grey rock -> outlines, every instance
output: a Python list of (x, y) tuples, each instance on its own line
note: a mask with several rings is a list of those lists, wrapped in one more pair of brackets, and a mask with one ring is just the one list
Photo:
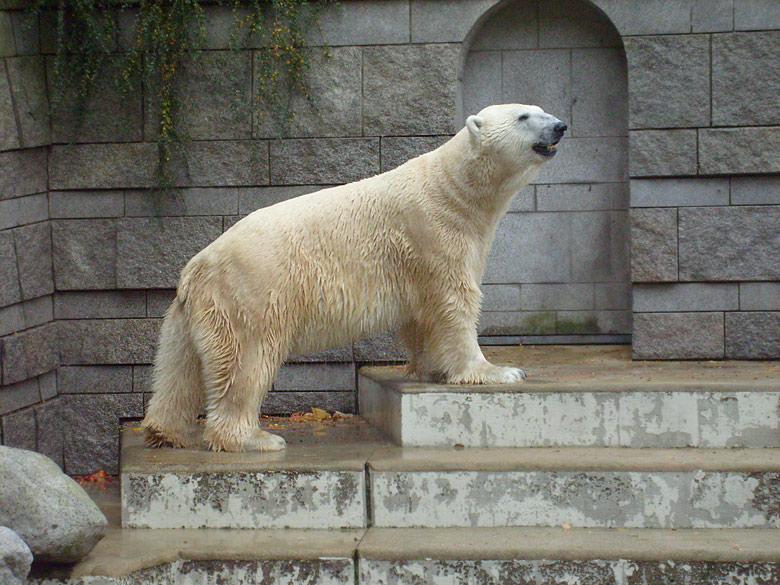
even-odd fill
[(455, 44), (433, 44), (429, 45), (394, 46), (365, 48), (363, 52), (363, 130), (366, 135), (444, 135), (454, 133), (455, 103), (460, 46)]
[(653, 130), (631, 131), (629, 135), (629, 172), (632, 177), (665, 176), (678, 175), (695, 175), (697, 171), (697, 131), (692, 129), (677, 129), (673, 130)]
[(666, 284), (634, 285), (633, 290), (633, 311), (638, 312), (722, 311), (731, 311), (739, 309), (739, 286), (735, 283), (680, 283), (678, 284)]
[(36, 377), (16, 383), (8, 384), (4, 384), (0, 396), (0, 414), (5, 414), (25, 408), (34, 404), (41, 400), (39, 381)]
[(61, 364), (65, 365), (116, 364), (140, 364), (152, 362), (161, 320), (157, 319), (92, 319), (88, 320), (75, 320), (59, 322)]
[(780, 127), (715, 128), (699, 130), (699, 173), (711, 175), (757, 173), (763, 174), (780, 172)]
[(13, 198), (36, 193), (41, 193), (47, 190), (47, 154), (45, 148), (38, 148), (4, 152), (0, 152), (0, 169), (4, 169), (0, 176), (0, 200)]
[(535, 180), (535, 184), (558, 183), (581, 183), (624, 182), (628, 180), (628, 140), (624, 137), (602, 137), (598, 138), (590, 137), (571, 137), (566, 139), (559, 148), (556, 160), (544, 166)]
[(632, 35), (674, 34), (689, 33), (691, 24), (691, 13), (690, 2), (686, 0), (644, 0), (640, 2), (627, 3), (622, 0), (594, 0), (593, 2), (609, 19), (623, 36)]
[[(724, 126), (753, 125), (771, 125), (780, 123), (780, 104), (776, 98), (780, 89), (780, 70), (774, 57), (780, 52), (780, 30), (770, 32), (736, 33), (713, 35), (712, 50), (712, 89), (713, 125)], [(740, 95), (748, 86), (750, 99), (740, 99)]]
[(536, 210), (541, 211), (590, 211), (620, 209), (628, 209), (628, 184), (622, 183), (561, 184), (541, 185), (536, 185)]
[(618, 335), (631, 333), (631, 312), (626, 310), (620, 311), (556, 311), (555, 333), (559, 335)]
[(731, 203), (734, 205), (752, 205), (771, 204), (780, 205), (780, 177), (774, 176), (767, 176), (765, 177), (733, 177), (730, 179), (731, 185)]
[(13, 34), (13, 26), (10, 12), (6, 11), (0, 11), (0, 57), (13, 56), (16, 52)]
[(483, 297), (482, 306), (482, 311), (511, 311), (520, 310), (521, 306), (521, 285), (513, 284), (489, 284), (481, 287)]
[(52, 146), (49, 162), (49, 176), (50, 186), (53, 190), (142, 188), (151, 186), (158, 157), (156, 144), (151, 143), (124, 143), (120, 144), (77, 144)]
[(106, 532), (107, 520), (87, 494), (75, 481), (63, 474), (55, 463), (43, 455), (6, 447), (0, 447), (0, 474), (5, 478), (0, 487), (0, 523), (14, 530), (27, 543), (37, 561), (75, 562), (89, 553)]
[(638, 207), (717, 206), (729, 204), (730, 187), (728, 179), (686, 178), (684, 179), (658, 179), (632, 180), (630, 185), (631, 193), (631, 207)]
[(564, 283), (562, 284), (522, 284), (520, 288), (520, 304), (523, 311), (569, 310), (588, 310), (593, 308), (594, 296), (592, 283)]
[[(15, 149), (20, 147), (19, 133), (17, 123), (14, 107), (11, 87), (8, 81), (6, 70), (5, 59), (0, 62), (0, 150), (8, 150)], [(0, 13), (0, 19), (2, 19), (2, 13)], [(0, 29), (0, 36), (2, 32)]]
[(181, 187), (208, 187), (251, 186), (268, 184), (269, 171), (268, 162), (268, 143), (263, 141), (248, 140), (246, 141), (201, 141), (185, 143), (182, 151), (173, 151), (171, 163), (175, 183)]
[(72, 475), (88, 474), (102, 468), (109, 474), (118, 474), (120, 418), (139, 418), (143, 416), (143, 393), (130, 394), (102, 394), (70, 395), (64, 398), (63, 416), (68, 429), (68, 437), (65, 447), (65, 470)]
[(18, 303), (0, 308), (0, 337), (20, 330), (25, 328), (23, 305)]
[(21, 291), (16, 256), (13, 234), (8, 231), (0, 232), (0, 306), (4, 306), (21, 301)]
[(497, 336), (536, 335), (551, 335), (556, 333), (556, 311), (537, 312), (531, 311), (498, 311), (496, 312), (485, 312), (480, 315), (478, 330), (479, 335)]
[(391, 362), (406, 361), (407, 357), (407, 351), (395, 332), (386, 332), (384, 333), (371, 335), (358, 340), (353, 343), (354, 359), (357, 362)]
[[(273, 109), (258, 108), (254, 114), (254, 136), (260, 138), (299, 137), (360, 136), (362, 132), (361, 108), (362, 86), (362, 55), (360, 47), (340, 47), (326, 50), (316, 48), (305, 51), (310, 65), (302, 76), (308, 95), (294, 88), (289, 95), (285, 93), (279, 96), (290, 110), (282, 114), (274, 113)], [(290, 84), (284, 77), (274, 83), (280, 92)], [(255, 56), (255, 71), (259, 70), (261, 65), (259, 52)], [(285, 115), (295, 116), (292, 121), (286, 120)]]
[[(104, 142), (137, 142), (143, 139), (142, 102), (142, 92), (132, 81), (128, 87), (121, 87), (116, 80), (122, 79), (122, 72), (126, 64), (123, 56), (107, 59), (95, 80), (95, 85), (89, 92), (87, 99), (81, 98), (73, 87), (67, 87), (59, 94), (50, 75), (49, 82), (52, 86), (52, 102), (55, 95), (60, 95), (61, 100), (52, 111), (52, 137), (54, 142), (62, 143), (75, 142), (87, 143)], [(54, 57), (49, 57), (48, 64), (49, 71), (53, 71)]]
[(630, 213), (631, 253), (631, 281), (638, 282), (677, 281), (678, 271), (677, 210), (673, 208), (649, 208), (647, 209), (632, 209)]
[(38, 377), (38, 379), (42, 401), (49, 401), (57, 396), (57, 371), (51, 371)]
[(373, 0), (368, 2), (350, 2), (329, 4), (317, 17), (317, 31), (310, 31), (307, 35), (307, 46), (316, 46), (324, 43), (331, 47), (343, 45), (379, 45), (408, 43), (410, 35), (410, 13), (408, 0)]
[(340, 138), (338, 139), (294, 139), (273, 141), (271, 145), (271, 182), (276, 185), (315, 184), (342, 184), (371, 176), (379, 172), (379, 138)]
[(508, 208), (508, 212), (515, 212), (536, 211), (536, 189), (534, 185), (528, 185), (521, 189), (511, 200)]
[(123, 318), (137, 318), (146, 316), (146, 291), (78, 291), (68, 292), (64, 291), (57, 294), (54, 302), (55, 312), (57, 319)]
[(25, 585), (29, 574), (33, 559), (33, 556), (27, 544), (12, 530), (4, 526), (0, 526), (0, 581), (6, 585)]
[(48, 202), (46, 193), (25, 196), (7, 200), (0, 200), (0, 230), (27, 224), (40, 222), (49, 218)]
[(103, 218), (120, 217), (124, 215), (125, 199), (123, 191), (53, 191), (48, 194), (52, 218)]
[(732, 359), (780, 359), (780, 312), (731, 312), (726, 314), (725, 322), (726, 340), (726, 357)]
[(21, 10), (17, 10), (10, 13), (12, 22), (17, 55), (34, 55), (40, 53), (40, 33), (38, 20), (36, 14)]
[(23, 299), (26, 300), (53, 293), (52, 256), (51, 230), (49, 224), (41, 222), (33, 225), (18, 228), (13, 231), (17, 253), (18, 267)]
[(662, 360), (675, 359), (716, 359), (724, 357), (724, 317), (722, 312), (676, 312), (674, 313), (635, 313), (634, 318), (632, 345), (634, 359)]
[(679, 259), (681, 280), (780, 280), (780, 208), (774, 206), (742, 207), (688, 208), (679, 210)]
[(691, 9), (691, 33), (732, 31), (734, 27), (734, 4), (733, 0), (692, 0)]
[(502, 103), (502, 65), (503, 53), (499, 51), (480, 51), (472, 50), (467, 53), (463, 76), (462, 90), (463, 96), (463, 109), (459, 121), (461, 125), (465, 123), (465, 118), (470, 115), (475, 114), (487, 106), (498, 103)]
[(629, 70), (629, 98), (630, 124), (632, 129), (653, 128), (681, 128), (710, 125), (710, 43), (708, 35), (665, 35), (661, 36), (631, 37), (624, 40)]
[[(250, 51), (232, 50), (228, 51), (204, 51), (184, 62), (176, 89), (185, 99), (180, 100), (177, 116), (177, 129), (189, 140), (223, 140), (251, 138), (252, 96), (252, 59)], [(159, 105), (147, 98), (145, 105), (145, 136), (148, 141), (157, 138), (159, 123)]]
[(594, 283), (594, 309), (609, 309), (618, 310), (631, 308), (631, 296), (632, 284), (624, 282), (619, 282), (615, 283)]
[(45, 145), (49, 143), (51, 138), (49, 119), (49, 104), (47, 96), (45, 70), (43, 57), (19, 57), (5, 60), (13, 93), (19, 127), (19, 139), (23, 148)]
[[(598, 10), (586, 3), (573, 4), (565, 0), (546, 0), (539, 14), (539, 48), (574, 48), (621, 47), (622, 43), (620, 35), (614, 25)], [(527, 5), (519, 3), (519, 19), (524, 18), (528, 13)], [(511, 38), (515, 31), (511, 30), (508, 36)]]
[(280, 391), (319, 391), (342, 390), (354, 390), (356, 381), (354, 364), (332, 363), (300, 363), (296, 364), (286, 364), (281, 367), (274, 383), (274, 389)]
[(780, 28), (780, 5), (773, 0), (738, 0), (734, 6), (734, 24), (735, 30), (763, 30)]
[(319, 190), (320, 186), (308, 186), (270, 187), (253, 187), (239, 189), (239, 214), (246, 215), (260, 208), (266, 207), (298, 196)]
[(273, 391), (266, 395), (261, 408), (263, 414), (270, 415), (289, 415), (296, 412), (309, 412), (314, 407), (320, 408), (330, 412), (338, 411), (344, 413), (355, 413), (355, 391), (300, 392)]
[(537, 105), (546, 111), (564, 120), (572, 120), (571, 110), (572, 92), (571, 57), (569, 51), (553, 50), (538, 50), (531, 53), (527, 51), (507, 51), (502, 54), (502, 64), (501, 103), (521, 103)]
[(112, 289), (116, 287), (116, 249), (117, 235), (116, 221), (112, 219), (88, 219), (84, 220), (52, 220), (52, 236), (54, 279), (57, 290)]
[(411, 43), (447, 43), (463, 41), (474, 25), (486, 11), (497, 3), (493, 0), (477, 0), (473, 2), (463, 3), (456, 0), (415, 0), (411, 3)]
[(179, 189), (174, 193), (166, 194), (162, 197), (148, 191), (132, 190), (125, 192), (125, 206), (124, 215), (128, 217), (169, 216), (229, 215), (238, 213), (238, 189), (234, 187), (227, 188), (195, 188)]
[(62, 407), (62, 399), (55, 398), (46, 401), (34, 407), (37, 424), (37, 440), (36, 451), (50, 458), (60, 467), (64, 466), (65, 435), (71, 432), (66, 426), (63, 416)]
[(64, 394), (93, 394), (128, 393), (133, 391), (133, 367), (129, 365), (109, 365), (107, 366), (67, 366), (59, 368), (58, 375), (59, 393)]
[(29, 328), (38, 326), (54, 320), (52, 294), (41, 297), (24, 302), (22, 306), (25, 322), (25, 327)]
[(140, 392), (147, 393), (151, 392), (152, 379), (153, 373), (153, 367), (148, 365), (134, 365), (132, 369), (133, 371), (133, 386), (132, 388), (133, 392)]
[(381, 172), (385, 172), (397, 167), (411, 159), (436, 149), (450, 139), (450, 136), (424, 136), (420, 137), (381, 137)]
[(57, 323), (50, 323), (39, 327), (32, 328), (5, 338), (3, 342), (2, 371), (3, 384), (16, 382), (51, 371), (59, 365), (59, 355), (57, 341)]
[(572, 49), (571, 61), (572, 81), (571, 94), (572, 100), (570, 124), (572, 134), (576, 136), (627, 136), (628, 130), (628, 88), (625, 53), (622, 48)]
[(117, 237), (117, 286), (124, 288), (171, 288), (177, 285), (181, 269), (189, 259), (219, 236), (222, 231), (221, 218), (209, 217), (189, 217), (185, 218), (139, 218), (118, 220)]
[(147, 317), (163, 317), (173, 301), (176, 295), (176, 289), (162, 289), (158, 290), (147, 290)]
[(350, 362), (354, 360), (352, 344), (339, 348), (334, 348), (301, 355), (291, 356), (288, 358), (287, 363), (320, 363), (324, 362), (337, 363)]
[[(36, 424), (34, 408), (28, 408), (26, 409), (17, 411), (2, 417), (3, 439), (6, 446), (30, 450), (35, 450), (37, 445), (36, 438)], [(0, 518), (3, 516), (0, 511)]]
[(739, 308), (744, 311), (780, 311), (780, 282), (744, 282), (739, 284)]

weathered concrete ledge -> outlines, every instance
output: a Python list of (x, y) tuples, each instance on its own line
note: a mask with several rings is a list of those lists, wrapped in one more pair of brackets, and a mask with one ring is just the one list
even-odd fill
[(125, 428), (122, 437), (122, 521), (124, 526), (135, 528), (299, 528), (322, 529), (359, 528), (367, 525), (365, 461), (377, 447), (386, 444), (374, 429), (362, 421), (331, 427), (318, 423), (296, 425), (287, 421), (282, 428), (273, 428), (283, 423), (270, 422), (269, 430), (285, 435), (289, 447), (280, 453), (220, 453), (191, 449), (148, 449), (144, 447), (140, 428), (130, 426)]
[(425, 383), (406, 378), (401, 368), (362, 368), (358, 385), (361, 414), (402, 446), (531, 447), (558, 446), (655, 447), (780, 447), (780, 364), (773, 362), (632, 362), (626, 347), (573, 347), (554, 348), (491, 348), (486, 353), (495, 363), (519, 365), (529, 371), (529, 379), (523, 384), (489, 385), (449, 385)]

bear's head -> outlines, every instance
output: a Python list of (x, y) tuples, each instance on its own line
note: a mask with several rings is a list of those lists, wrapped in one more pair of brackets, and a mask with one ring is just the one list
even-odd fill
[(510, 169), (521, 171), (531, 166), (538, 166), (553, 157), (557, 152), (556, 145), (560, 142), (567, 127), (561, 120), (545, 112), (539, 106), (518, 104), (503, 104), (486, 107), (476, 115), (469, 116), (466, 122), (472, 141), (481, 151)]

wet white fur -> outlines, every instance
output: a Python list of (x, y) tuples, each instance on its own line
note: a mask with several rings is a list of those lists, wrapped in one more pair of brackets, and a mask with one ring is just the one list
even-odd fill
[[(441, 147), (379, 176), (298, 197), (251, 213), (190, 260), (182, 272), (176, 297), (165, 316), (153, 379), (153, 394), (143, 426), (154, 436), (174, 445), (191, 446), (200, 442), (196, 418), (204, 401), (207, 415), (204, 438), (213, 449), (233, 451), (283, 449), (284, 440), (259, 430), (257, 412), (282, 362), (290, 356), (340, 346), (367, 334), (398, 327), (410, 354), (409, 372), (422, 377), (435, 377), (453, 383), (502, 383), (522, 380), (523, 370), (494, 366), (485, 359), (477, 343), (477, 324), (481, 300), (480, 284), (497, 225), (513, 195), (534, 178), (545, 159), (530, 148), (556, 119), (534, 106), (512, 105), (492, 106), (469, 118), (466, 127)], [(529, 120), (518, 120), (526, 112)]]

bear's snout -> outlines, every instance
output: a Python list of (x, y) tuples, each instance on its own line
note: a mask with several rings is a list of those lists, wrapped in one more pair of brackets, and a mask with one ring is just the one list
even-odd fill
[(553, 133), (554, 133), (556, 137), (561, 138), (568, 127), (565, 123), (559, 121), (554, 125), (553, 129)]

